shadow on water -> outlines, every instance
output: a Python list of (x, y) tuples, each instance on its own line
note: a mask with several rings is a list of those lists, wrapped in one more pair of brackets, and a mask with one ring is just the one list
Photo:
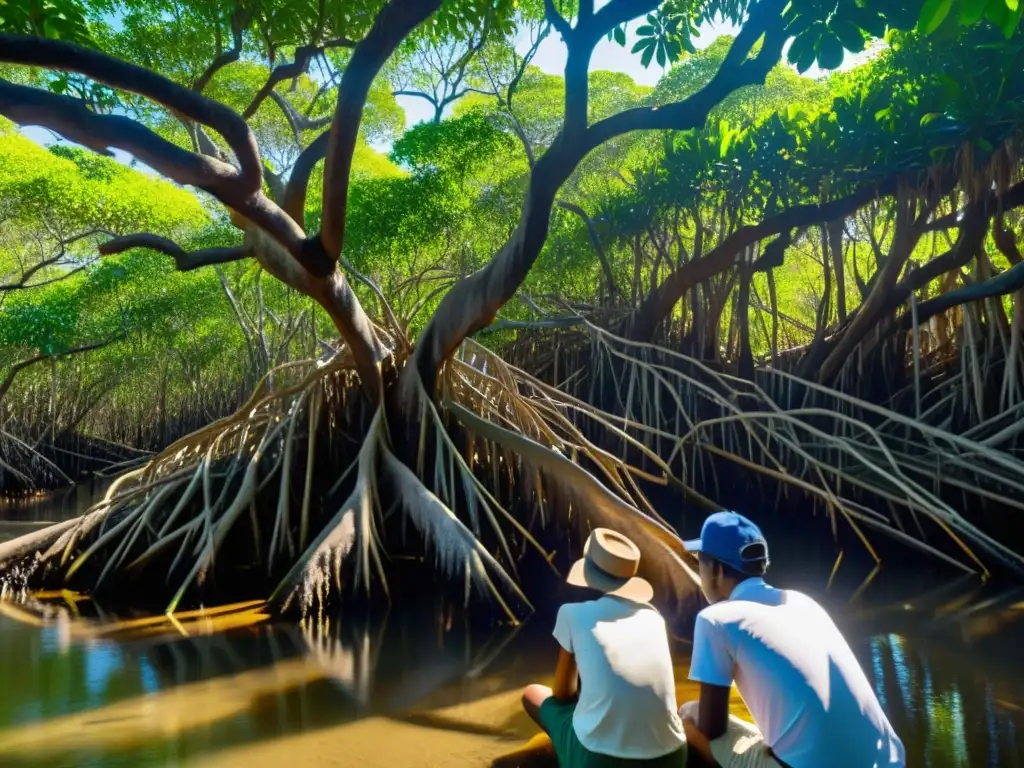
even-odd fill
[[(371, 616), (336, 616), (319, 624), (275, 625), (253, 604), (179, 615), (175, 620), (110, 615), (87, 599), (66, 594), (44, 596), (25, 605), (4, 604), (0, 619), (0, 766), (274, 765), (486, 765), (491, 758), (514, 749), (535, 731), (518, 708), (518, 691), (526, 682), (549, 679), (554, 659), (551, 606), (518, 628), (473, 626), (440, 600), (430, 600)], [(821, 599), (840, 623), (907, 748), (909, 765), (929, 768), (1024, 767), (1024, 664), (1017, 650), (1024, 639), (1024, 590), (1004, 590), (969, 577), (953, 580), (915, 571), (913, 575), (876, 571), (850, 554), (838, 564), (776, 550), (773, 582), (802, 589)], [(688, 645), (677, 642), (679, 700), (693, 698), (697, 689), (686, 681)], [(60, 509), (39, 505), (36, 516), (50, 520), (81, 513), (73, 500)]]

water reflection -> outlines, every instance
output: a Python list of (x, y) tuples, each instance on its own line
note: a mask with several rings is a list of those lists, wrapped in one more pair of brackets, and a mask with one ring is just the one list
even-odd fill
[[(222, 632), (217, 624), (237, 622), (237, 615), (254, 614), (250, 606), (191, 621), (140, 625), (138, 621), (76, 629), (74, 640), (63, 628), (71, 625), (66, 607), (32, 605), (27, 611), (46, 623), (42, 626), (0, 618), (0, 663), (6, 690), (0, 700), (0, 764), (139, 765), (186, 760), (237, 744), (305, 732), (367, 717), (399, 718), (492, 694), (498, 688), (513, 692), (520, 682), (505, 672), (501, 679), (489, 675), (494, 661), (509, 661), (502, 651), (517, 631), (511, 628), (442, 627), (440, 632), (423, 632), (436, 624), (426, 611), (294, 626), (272, 626), (254, 619), (249, 627)], [(208, 632), (197, 632), (205, 621)]]
[[(55, 598), (26, 606), (5, 605), (0, 621), (0, 670), (6, 687), (0, 703), (0, 763), (7, 765), (51, 764), (96, 766), (188, 764), (203, 757), (220, 763), (240, 749), (321, 732), (329, 749), (366, 749), (367, 739), (374, 739), (372, 751), (380, 765), (437, 764), (437, 755), (401, 758), (394, 751), (397, 741), (429, 732), (441, 739), (441, 754), (457, 754), (471, 736), (476, 756), (506, 751), (531, 732), (516, 710), (517, 689), (525, 682), (549, 673), (552, 659), (547, 617), (520, 627), (476, 628), (431, 605), (396, 613), (274, 627), (253, 604), (183, 614), (174, 623), (163, 617), (97, 621), (98, 609), (78, 597)], [(909, 765), (930, 768), (1023, 765), (1016, 734), (1024, 713), (1020, 706), (1022, 667), (1005, 648), (1022, 638), (1019, 606), (1011, 594), (989, 599), (982, 610), (969, 603), (950, 609), (963, 595), (955, 591), (901, 602), (901, 609), (865, 601), (842, 618), (870, 632), (847, 632), (907, 748)], [(688, 661), (681, 655), (677, 673), (681, 698), (692, 695), (685, 682)], [(971, 628), (975, 622), (1004, 628), (1002, 634)], [(345, 725), (375, 723), (373, 732)], [(74, 621), (73, 610), (87, 618)]]

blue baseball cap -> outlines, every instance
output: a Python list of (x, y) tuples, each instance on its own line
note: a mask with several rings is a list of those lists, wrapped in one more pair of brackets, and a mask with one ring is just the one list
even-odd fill
[[(684, 541), (685, 550), (695, 553), (702, 553), (741, 572), (746, 572), (750, 564), (761, 562), (768, 564), (768, 550), (766, 541), (759, 527), (749, 519), (735, 512), (723, 511), (711, 515), (704, 521), (700, 539)], [(752, 552), (748, 551), (755, 545), (760, 546)]]

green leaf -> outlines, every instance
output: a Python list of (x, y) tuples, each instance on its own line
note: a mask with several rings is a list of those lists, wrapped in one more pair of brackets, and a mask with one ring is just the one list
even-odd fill
[(727, 155), (733, 140), (735, 133), (728, 130), (723, 134), (720, 149), (720, 157), (724, 159)]
[(866, 43), (865, 36), (861, 29), (851, 22), (841, 20), (832, 22), (829, 28), (834, 35), (839, 39), (845, 49), (853, 53), (860, 53), (865, 49)]
[(637, 28), (636, 33), (638, 37), (650, 37), (655, 35), (655, 27), (648, 25), (643, 25)]
[(626, 35), (624, 26), (619, 26), (614, 29), (614, 37), (616, 42), (621, 46), (625, 46), (626, 42)]
[(666, 64), (667, 58), (664, 41), (659, 40), (656, 47), (657, 53), (656, 58), (659, 66), (664, 68)]
[(935, 31), (945, 19), (951, 8), (952, 0), (926, 0), (922, 8), (918, 19), (917, 28), (917, 32), (927, 35)]
[(926, 126), (936, 119), (942, 116), (942, 113), (935, 112), (927, 114), (921, 118), (920, 124), (921, 128)]
[(641, 58), (641, 65), (645, 68), (647, 68), (651, 62), (652, 58), (657, 47), (656, 41), (651, 39)]
[(1008, 16), (1005, 22), (1002, 26), (1003, 35), (1008, 39), (1014, 34), (1018, 27), (1024, 12), (1024, 4), (1018, 3), (1016, 9), (1010, 8), (1009, 4), (1010, 0), (1007, 0), (1007, 7), (1009, 10)]
[(802, 73), (807, 70), (814, 61), (815, 51), (815, 40), (811, 33), (805, 32), (796, 37), (792, 42), (787, 53), (787, 57), (788, 61), (796, 66), (798, 71)]
[(838, 20), (849, 21), (873, 38), (879, 38), (886, 34), (887, 20), (878, 11), (856, 5), (852, 6), (841, 5), (836, 15)]
[(838, 68), (842, 64), (844, 57), (844, 50), (843, 45), (838, 37), (830, 32), (826, 31), (819, 40), (817, 59), (819, 66), (823, 69), (830, 70)]
[(1005, 0), (1005, 3), (1008, 9), (1012, 12), (1016, 12), (1020, 4), (1018, 0)]
[(656, 41), (652, 38), (644, 38), (637, 41), (631, 50), (631, 53), (636, 53), (651, 46), (655, 44)]
[(959, 19), (960, 23), (966, 26), (972, 26), (978, 22), (982, 17), (984, 13), (986, 4), (989, 0), (958, 0), (959, 8)]

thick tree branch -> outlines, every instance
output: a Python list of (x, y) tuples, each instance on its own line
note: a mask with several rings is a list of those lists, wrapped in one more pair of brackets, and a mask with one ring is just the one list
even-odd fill
[(997, 216), (992, 229), (993, 239), (997, 247), (1014, 267), (1022, 262), (1022, 255), (1018, 247), (1016, 235), (1009, 229), (1005, 225), (1001, 211)]
[[(942, 275), (967, 264), (983, 245), (988, 218), (994, 210), (998, 211), (993, 233), (998, 243), (999, 237), (996, 233), (1002, 212), (1024, 206), (1024, 181), (997, 198), (989, 198), (981, 204), (970, 207), (962, 214), (959, 224), (961, 229), (957, 242), (953, 248), (909, 273), (895, 288), (888, 307), (891, 312), (906, 303), (914, 292), (923, 288)], [(1021, 287), (1020, 281), (1024, 275), (1020, 269), (1021, 262), (1017, 260), (1009, 270), (982, 283), (955, 290), (920, 303), (917, 308), (918, 322), (922, 323), (942, 311), (956, 305), (1013, 292)], [(905, 329), (911, 328), (912, 316), (908, 310), (901, 318), (897, 326)]]
[(355, 49), (342, 77), (337, 104), (329, 136), (323, 187), (323, 222), (319, 240), (331, 263), (336, 264), (343, 246), (352, 160), (364, 107), (372, 82), (387, 60), (405, 38), (440, 7), (441, 0), (391, 0), (378, 14), (371, 29)]
[[(917, 322), (923, 323), (949, 308), (989, 298), (1000, 297), (1024, 289), (1024, 263), (1018, 263), (1002, 273), (979, 283), (963, 287), (940, 295), (919, 304), (917, 308)], [(911, 327), (913, 319), (912, 315), (908, 310), (901, 319), (900, 326), (904, 331)]]
[[(243, 32), (251, 20), (252, 14), (238, 6), (231, 17), (231, 24), (233, 40), (233, 45), (231, 49), (220, 52), (192, 86), (192, 90), (201, 93), (219, 70), (239, 60), (243, 45)], [(218, 44), (220, 39), (218, 34)]]
[(109, 86), (144, 96), (194, 121), (210, 127), (222, 135), (234, 152), (239, 164), (235, 182), (242, 194), (255, 194), (260, 191), (262, 182), (261, 161), (255, 137), (244, 119), (227, 107), (143, 67), (128, 63), (78, 45), (57, 40), (27, 36), (0, 34), (0, 61), (80, 73)]
[(296, 47), (295, 58), (292, 62), (275, 67), (271, 72), (267, 80), (250, 102), (242, 113), (242, 118), (247, 120), (253, 116), (261, 105), (272, 92), (278, 83), (297, 77), (306, 72), (313, 57), (321, 52), (321, 48), (311, 45)]
[(302, 266), (313, 274), (323, 276), (331, 272), (334, 266), (321, 253), (316, 242), (308, 242), (298, 224), (259, 190), (248, 194), (240, 183), (237, 169), (215, 158), (196, 154), (172, 144), (133, 120), (117, 115), (101, 115), (91, 112), (81, 100), (0, 81), (0, 113), (22, 125), (42, 125), (58, 132), (66, 138), (103, 154), (109, 154), (108, 147), (116, 147), (130, 153), (160, 173), (180, 183), (194, 186), (206, 191), (265, 231), (285, 248)]
[[(411, 405), (420, 385), (433, 393), (439, 368), (465, 337), (493, 322), (499, 309), (517, 290), (530, 271), (547, 237), (552, 209), (558, 190), (588, 152), (604, 141), (633, 128), (683, 128), (704, 124), (711, 109), (738, 87), (762, 80), (779, 58), (785, 37), (781, 15), (783, 0), (760, 0), (752, 10), (745, 26), (712, 84), (686, 100), (668, 107), (670, 120), (663, 120), (656, 109), (627, 111), (625, 119), (612, 118), (595, 124), (579, 135), (574, 135), (567, 118), (560, 133), (546, 153), (538, 159), (532, 173), (519, 222), (510, 239), (484, 268), (460, 280), (443, 299), (418, 340), (412, 363), (402, 373), (402, 399)], [(549, 20), (565, 34), (567, 23), (553, 11), (553, 3), (547, 2)], [(758, 57), (752, 62), (745, 61), (746, 55), (763, 34), (765, 39)], [(591, 4), (581, 3), (580, 18), (587, 18)], [(630, 7), (628, 0), (611, 0), (619, 8)], [(414, 375), (421, 379), (415, 384), (409, 382)]]
[(553, 0), (544, 0), (545, 12), (546, 21), (559, 33), (563, 40), (566, 44), (572, 33), (572, 29), (568, 21), (559, 13), (554, 4)]
[(396, 97), (403, 96), (407, 97), (420, 98), (425, 100), (437, 110), (439, 107), (438, 101), (432, 95), (422, 91), (417, 91), (405, 89), (393, 90), (392, 95)]
[[(635, 108), (627, 110), (595, 123), (586, 132), (584, 140), (584, 153), (619, 135), (636, 130), (665, 129), (683, 130), (703, 125), (709, 113), (724, 96), (744, 86), (762, 83), (769, 72), (780, 59), (783, 46), (787, 38), (786, 26), (780, 17), (785, 0), (758, 0), (715, 76), (705, 87), (685, 100), (659, 106)], [(748, 55), (763, 34), (762, 46), (756, 57), (748, 60)], [(611, 2), (602, 12), (615, 5)]]
[(71, 141), (81, 144), (101, 154), (110, 155), (109, 147), (117, 147), (129, 152), (158, 171), (182, 183), (213, 190), (228, 184), (237, 193), (238, 170), (214, 158), (197, 155), (167, 141), (135, 121), (118, 115), (100, 115), (90, 110), (84, 101), (0, 80), (0, 112), (20, 125), (39, 125), (52, 129)]
[(174, 258), (177, 271), (190, 271), (201, 267), (235, 261), (250, 257), (247, 249), (242, 246), (206, 248), (194, 251), (186, 251), (177, 244), (167, 238), (149, 233), (139, 233), (115, 238), (100, 245), (98, 249), (101, 255), (112, 255), (136, 248), (146, 248), (166, 254)]
[(550, 33), (552, 26), (548, 21), (541, 28), (517, 66), (512, 78), (506, 88), (504, 105), (510, 112), (512, 105), (513, 97), (529, 66), (539, 50), (541, 45)]
[(305, 223), (305, 206), (310, 176), (317, 163), (326, 156), (330, 138), (330, 131), (326, 131), (321, 134), (307, 147), (300, 154), (291, 170), (284, 195), (283, 204), (284, 211), (294, 220), (304, 227)]

